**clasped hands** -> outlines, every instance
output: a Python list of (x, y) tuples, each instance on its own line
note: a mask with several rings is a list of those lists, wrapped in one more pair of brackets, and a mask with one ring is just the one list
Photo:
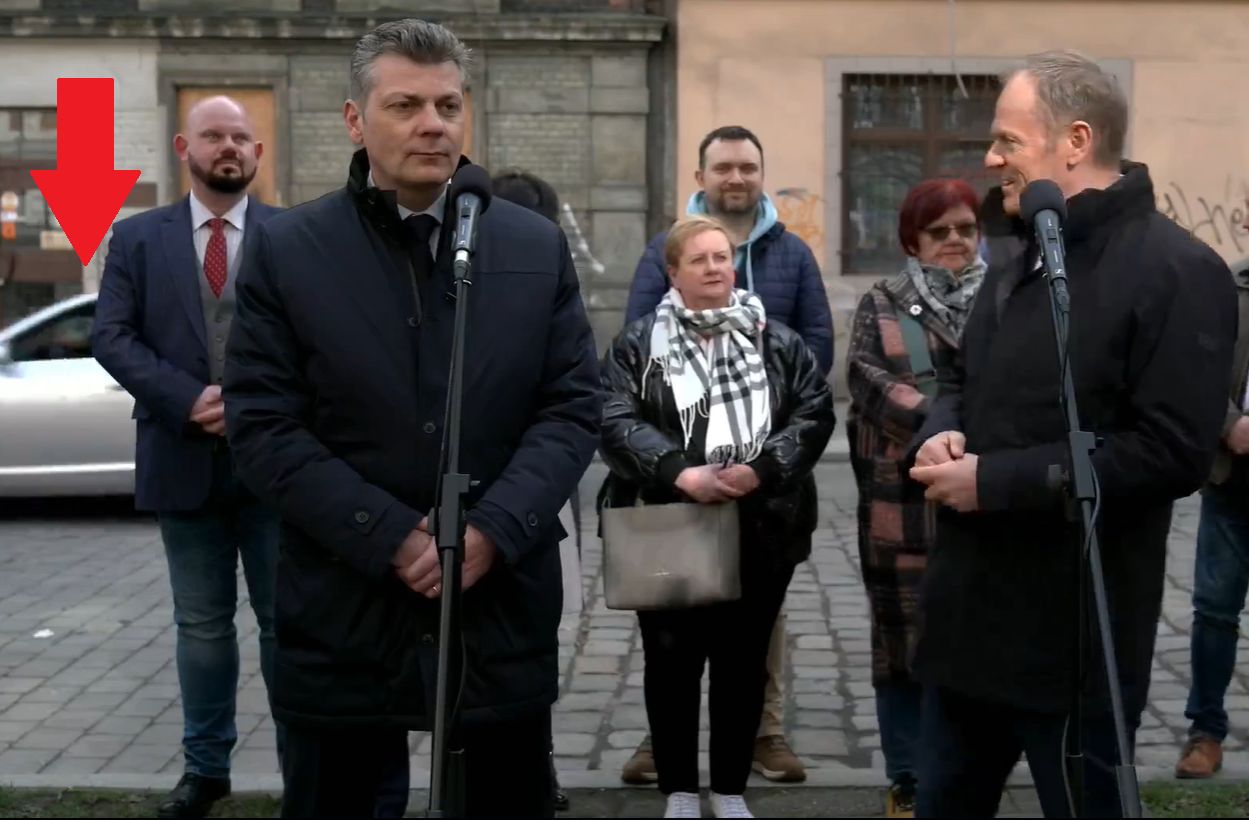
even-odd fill
[(207, 434), (225, 437), (224, 403), (220, 385), (207, 385), (194, 403), (189, 415), (189, 421), (199, 425)]
[(758, 476), (753, 468), (747, 465), (723, 466), (716, 464), (685, 468), (677, 477), (675, 487), (697, 502), (712, 504), (725, 502), (742, 497), (756, 490), (760, 483)]
[[(438, 599), (442, 590), (442, 582), (440, 554), (433, 536), (429, 531), (429, 520), (426, 516), (400, 545), (392, 560), (395, 574), (410, 589), (430, 599)], [(463, 589), (467, 590), (480, 580), (491, 568), (497, 555), (497, 547), (490, 538), (471, 525), (467, 525), (465, 536), (465, 549), (462, 570)]]
[(978, 510), (977, 483), (978, 455), (965, 453), (965, 435), (956, 431), (946, 431), (929, 438), (918, 451), (914, 467), (908, 472), (912, 479), (926, 485), (925, 499), (939, 503), (964, 513)]

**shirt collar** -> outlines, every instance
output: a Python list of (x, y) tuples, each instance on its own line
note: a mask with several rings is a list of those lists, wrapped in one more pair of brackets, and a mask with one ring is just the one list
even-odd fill
[[(192, 192), (190, 196), (190, 207), (193, 230), (197, 230), (202, 227), (215, 216)], [(246, 195), (221, 217), (237, 230), (244, 230), (245, 215), (250, 198)]]
[[(396, 203), (400, 218), (405, 220), (410, 216), (418, 213), (432, 216), (441, 226), (446, 201), (447, 191), (449, 183), (444, 187), (438, 198), (426, 209), (420, 212), (413, 211), (400, 204)], [(368, 175), (367, 184), (368, 187), (376, 187), (371, 170)]]

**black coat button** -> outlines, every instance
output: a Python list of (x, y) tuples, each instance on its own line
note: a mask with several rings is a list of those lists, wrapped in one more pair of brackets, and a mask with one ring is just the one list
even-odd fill
[(530, 527), (535, 527), (539, 524), (537, 515), (532, 512), (528, 514), (527, 521)]
[(369, 513), (365, 511), (361, 510), (356, 512), (354, 517), (356, 522), (362, 524), (367, 523), (370, 519)]
[(407, 323), (411, 328), (415, 328), (419, 325), (417, 319), (413, 316), (409, 316), (407, 319)]
[(423, 426), (424, 432), (428, 434), (433, 434), (437, 429), (435, 424), (431, 421), (427, 421)]

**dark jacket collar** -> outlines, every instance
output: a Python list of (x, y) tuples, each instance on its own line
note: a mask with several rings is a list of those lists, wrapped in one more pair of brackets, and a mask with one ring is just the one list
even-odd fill
[[(396, 191), (390, 190), (383, 190), (368, 185), (370, 165), (366, 149), (362, 148), (356, 151), (351, 160), (346, 188), (359, 211), (385, 234), (396, 237), (402, 237), (402, 222), (398, 212)], [(457, 170), (471, 163), (469, 159), (462, 155), (457, 166)], [(453, 205), (448, 197), (445, 208), (450, 209)], [(446, 215), (444, 211), (443, 225), (447, 224)]]
[[(1146, 165), (1124, 160), (1121, 164), (1122, 177), (1106, 189), (1086, 189), (1067, 200), (1068, 215), (1063, 224), (1064, 243), (1069, 253), (1075, 246), (1083, 246), (1086, 253), (1096, 257), (1123, 222), (1143, 217), (1156, 209), (1153, 187)], [(1019, 217), (1006, 214), (1003, 208), (1000, 188), (995, 187), (986, 194), (981, 211), (981, 221), (986, 239), (990, 266), (1007, 270), (1006, 282), (997, 288), (996, 297), (999, 315), (1005, 299), (1016, 283), (1030, 275), (1032, 262), (1037, 258), (1034, 230)]]
[[(1122, 178), (1106, 189), (1086, 189), (1067, 200), (1068, 215), (1063, 224), (1064, 240), (1068, 245), (1107, 235), (1118, 222), (1137, 218), (1156, 209), (1153, 185), (1146, 165), (1125, 160), (1121, 164)], [(1012, 235), (1023, 239), (1030, 245), (1033, 240), (1031, 227), (1018, 217), (1006, 214), (1002, 207), (1002, 195), (999, 187), (994, 187), (986, 194), (981, 210), (981, 220), (986, 237), (990, 240)]]
[(1152, 182), (1146, 165), (1123, 160), (1121, 164), (1122, 177), (1106, 189), (1087, 189), (1068, 199), (1068, 215), (1063, 227), (1064, 239), (1069, 243), (1091, 240), (1110, 232), (1120, 222), (1138, 218), (1156, 209), (1156, 203)]

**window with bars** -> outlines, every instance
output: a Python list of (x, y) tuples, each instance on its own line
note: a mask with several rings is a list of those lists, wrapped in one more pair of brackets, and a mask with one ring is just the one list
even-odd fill
[(897, 241), (897, 211), (909, 187), (930, 177), (956, 177), (968, 181), (983, 196), (996, 178), (982, 165), (1000, 81), (994, 75), (962, 75), (962, 89), (954, 75), (918, 74), (848, 74), (843, 77), (842, 272), (880, 274), (899, 270), (904, 260)]

